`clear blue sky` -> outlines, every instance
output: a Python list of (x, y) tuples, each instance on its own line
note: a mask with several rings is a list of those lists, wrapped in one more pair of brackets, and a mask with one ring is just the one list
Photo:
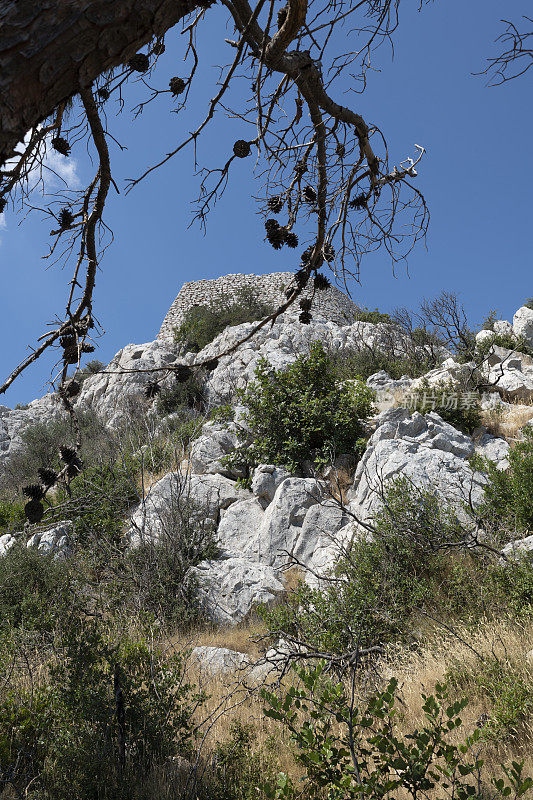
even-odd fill
[[(381, 253), (362, 263), (361, 284), (353, 286), (353, 297), (359, 304), (388, 311), (398, 305), (412, 306), (444, 289), (458, 292), (474, 325), (493, 308), (509, 319), (524, 299), (533, 295), (531, 234), (533, 198), (533, 161), (530, 135), (533, 129), (532, 74), (501, 87), (489, 88), (485, 78), (473, 76), (496, 51), (494, 39), (502, 30), (500, 18), (516, 20), (531, 10), (529, 0), (436, 0), (418, 13), (416, 0), (405, 1), (393, 57), (383, 48), (379, 59), (381, 71), (372, 74), (366, 94), (350, 101), (369, 120), (386, 132), (393, 163), (413, 153), (415, 142), (428, 148), (416, 183), (426, 196), (432, 216), (427, 246), (419, 245), (409, 258), (408, 271), (400, 266), (394, 278), (388, 258)], [(113, 196), (105, 217), (116, 239), (104, 258), (95, 296), (97, 315), (106, 332), (94, 356), (105, 362), (126, 343), (152, 341), (168, 308), (183, 282), (235, 272), (262, 273), (295, 269), (297, 256), (275, 251), (263, 242), (262, 220), (253, 201), (252, 158), (238, 163), (226, 195), (211, 217), (205, 237), (197, 225), (188, 230), (197, 183), (190, 151), (169, 164), (127, 196)], [(64, 304), (66, 273), (47, 267), (42, 257), (48, 241), (49, 222), (41, 223), (38, 213), (19, 226), (20, 220), (8, 212), (0, 233), (0, 252), (4, 277), (0, 299), (0, 373), (5, 377)], [(224, 28), (225, 10), (216, 6), (209, 12), (200, 38), (201, 70), (185, 116), (169, 114), (169, 100), (160, 101), (134, 122), (126, 110), (109, 128), (128, 149), (124, 154), (113, 148), (114, 175), (119, 187), (170, 147), (204, 115), (218, 72), (215, 65), (225, 63), (227, 46), (222, 41), (233, 32)], [(199, 147), (200, 163), (217, 166), (224, 162), (236, 138), (246, 137), (240, 122), (220, 117)], [(50, 371), (50, 359), (34, 366), (0, 400), (9, 406), (28, 401), (43, 393)], [(157, 84), (164, 88), (170, 76), (182, 74), (183, 39), (177, 31), (170, 33)], [(75, 169), (81, 181), (88, 175), (87, 157), (75, 152)]]

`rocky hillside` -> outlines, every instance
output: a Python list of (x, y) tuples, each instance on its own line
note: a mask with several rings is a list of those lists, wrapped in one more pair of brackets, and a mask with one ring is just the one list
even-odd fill
[[(54, 798), (71, 770), (87, 788), (99, 783), (93, 761), (78, 754), (96, 751), (106, 781), (117, 781), (115, 756), (100, 752), (98, 742), (124, 737), (133, 782), (140, 781), (133, 755), (133, 730), (148, 753), (150, 796), (170, 796), (185, 775), (222, 800), (245, 800), (275, 767), (294, 770), (293, 747), (277, 729), (267, 729), (276, 746), (253, 745), (259, 730), (234, 708), (257, 709), (256, 686), (274, 679), (286, 688), (291, 664), (313, 665), (304, 685), (321, 692), (315, 666), (341, 676), (364, 667), (360, 692), (381, 687), (390, 670), (407, 675), (416, 660), (415, 685), (447, 681), (455, 693), (481, 693), (468, 729), (484, 737), (489, 766), (500, 763), (493, 742), (500, 736), (507, 758), (529, 752), (533, 681), (525, 654), (532, 647), (533, 525), (533, 308), (525, 304), (511, 322), (489, 318), (481, 332), (448, 322), (459, 317), (453, 300), (436, 301), (431, 313), (393, 316), (352, 306), (350, 322), (329, 315), (339, 307), (337, 294), (322, 301), (303, 325), (298, 313), (285, 313), (226, 356), (219, 355), (247, 337), (270, 298), (236, 294), (231, 300), (187, 308), (174, 305), (172, 336), (168, 324), (154, 342), (124, 347), (107, 366), (93, 362), (72, 377), (82, 450), (74, 451), (75, 432), (58, 396), (50, 394), (18, 409), (0, 408), (0, 647), (3, 663), (13, 662), (9, 705), (0, 705), (1, 769), (20, 769), (14, 784), (19, 788), (33, 781)], [(192, 731), (200, 715), (232, 720), (195, 750)], [(191, 677), (200, 687), (211, 686), (207, 710), (189, 695)], [(36, 684), (41, 704), (27, 723), (28, 686)], [(444, 630), (446, 653), (430, 677), (424, 672), (442, 650)], [(404, 720), (418, 720), (417, 700), (410, 698)], [(227, 772), (229, 752), (239, 774)], [(81, 738), (75, 745), (67, 744), (74, 729)]]

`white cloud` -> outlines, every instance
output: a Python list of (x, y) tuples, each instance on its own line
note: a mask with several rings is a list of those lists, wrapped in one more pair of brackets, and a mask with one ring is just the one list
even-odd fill
[(45, 173), (45, 188), (55, 188), (60, 185), (64, 186), (64, 182), (71, 189), (80, 188), (81, 182), (77, 173), (78, 163), (76, 159), (71, 156), (66, 157), (58, 153), (50, 147), (47, 153), (44, 164), (48, 168)]

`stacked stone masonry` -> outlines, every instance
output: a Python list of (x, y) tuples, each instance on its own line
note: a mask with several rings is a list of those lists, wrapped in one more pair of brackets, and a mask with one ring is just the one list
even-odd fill
[[(252, 289), (259, 300), (266, 303), (279, 304), (285, 300), (284, 291), (294, 274), (286, 272), (266, 275), (253, 275), (235, 274), (216, 278), (184, 283), (179, 293), (164, 319), (158, 335), (158, 340), (172, 340), (175, 328), (180, 325), (187, 310), (195, 306), (210, 306), (235, 297), (242, 289)], [(316, 292), (312, 311), (313, 315), (322, 317), (341, 325), (351, 324), (356, 319), (357, 307), (353, 301), (337, 288), (333, 286), (326, 291)], [(310, 296), (312, 289), (306, 289), (302, 296)]]

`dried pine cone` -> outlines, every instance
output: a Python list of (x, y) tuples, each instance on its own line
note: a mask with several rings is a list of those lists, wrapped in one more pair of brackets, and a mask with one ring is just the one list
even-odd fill
[(300, 160), (296, 162), (294, 170), (297, 176), (301, 176), (305, 174), (308, 170), (308, 169), (307, 165), (305, 161)]
[(286, 245), (291, 248), (296, 248), (298, 245), (298, 238), (296, 234), (291, 231), (287, 231), (286, 228), (282, 228), (283, 234), (283, 240)]
[(61, 460), (67, 464), (73, 463), (78, 460), (77, 453), (75, 449), (64, 445), (60, 445), (59, 449), (59, 453)]
[(77, 364), (79, 357), (79, 350), (77, 345), (75, 345), (64, 348), (63, 359), (66, 364)]
[(39, 484), (34, 484), (23, 487), (22, 492), (23, 494), (33, 500), (40, 500), (43, 496), (44, 492), (43, 487)]
[(288, 6), (284, 6), (278, 11), (277, 18), (278, 29), (282, 27), (282, 26), (286, 20), (288, 13)]
[(69, 208), (63, 208), (60, 213), (58, 219), (61, 230), (66, 230), (70, 228), (74, 220), (74, 217)]
[(321, 291), (326, 290), (331, 286), (331, 284), (327, 277), (321, 273), (317, 273), (314, 279), (314, 288)]
[(312, 302), (310, 298), (304, 298), (300, 301), (299, 305), (302, 310), (303, 311), (307, 312), (311, 310)]
[(24, 510), (26, 518), (30, 523), (39, 523), (44, 515), (44, 507), (40, 501), (34, 500), (30, 500), (25, 506)]
[(161, 55), (165, 52), (166, 48), (163, 42), (157, 42), (154, 46), (152, 50), (153, 54), (157, 56)]
[(81, 352), (84, 353), (89, 354), (87, 353), (92, 353), (95, 351), (95, 347), (92, 345), (83, 343), (81, 347)]
[(251, 147), (249, 142), (245, 140), (238, 140), (234, 143), (233, 150), (234, 154), (239, 158), (244, 158), (250, 155), (251, 151)]
[(366, 195), (363, 193), (351, 200), (349, 204), (350, 208), (355, 209), (361, 209), (366, 207), (367, 202)]
[(133, 70), (141, 73), (145, 72), (149, 69), (150, 65), (150, 61), (148, 55), (142, 53), (138, 53), (131, 58), (127, 63), (129, 68)]
[(52, 146), (56, 151), (65, 156), (70, 156), (71, 147), (67, 140), (60, 136), (55, 136), (51, 141)]
[(149, 381), (145, 387), (144, 391), (145, 395), (148, 399), (152, 399), (160, 393), (161, 389), (160, 385), (157, 381), (153, 380), (154, 381)]
[(306, 286), (309, 279), (309, 275), (305, 269), (300, 269), (295, 272), (294, 278), (296, 283), (299, 288), (303, 288)]
[(172, 95), (176, 96), (180, 95), (184, 91), (186, 87), (186, 83), (182, 78), (178, 77), (172, 77), (169, 83), (169, 87)]
[(303, 191), (304, 198), (307, 202), (311, 203), (315, 203), (317, 200), (317, 194), (314, 188), (307, 184)]
[(301, 262), (304, 264), (309, 264), (313, 250), (313, 246), (309, 246), (301, 255)]
[(203, 366), (207, 371), (212, 371), (216, 369), (219, 363), (218, 359), (214, 358), (204, 363)]
[(282, 196), (274, 196), (269, 198), (267, 202), (267, 207), (270, 211), (274, 213), (280, 213), (283, 207), (283, 200)]
[(284, 243), (284, 230), (275, 219), (268, 219), (265, 224), (267, 239), (269, 242), (276, 250), (281, 249)]
[(43, 485), (47, 488), (49, 488), (55, 484), (58, 478), (58, 474), (55, 470), (46, 468), (39, 468), (38, 473)]
[(303, 311), (299, 316), (299, 321), (303, 324), (308, 324), (310, 323), (312, 319), (312, 315), (308, 312), (307, 311)]
[(103, 87), (98, 90), (97, 94), (100, 99), (104, 101), (108, 100), (110, 96), (110, 91), (105, 87)]
[(330, 263), (334, 260), (335, 256), (335, 250), (329, 242), (324, 245), (323, 252), (324, 257), (327, 262)]

